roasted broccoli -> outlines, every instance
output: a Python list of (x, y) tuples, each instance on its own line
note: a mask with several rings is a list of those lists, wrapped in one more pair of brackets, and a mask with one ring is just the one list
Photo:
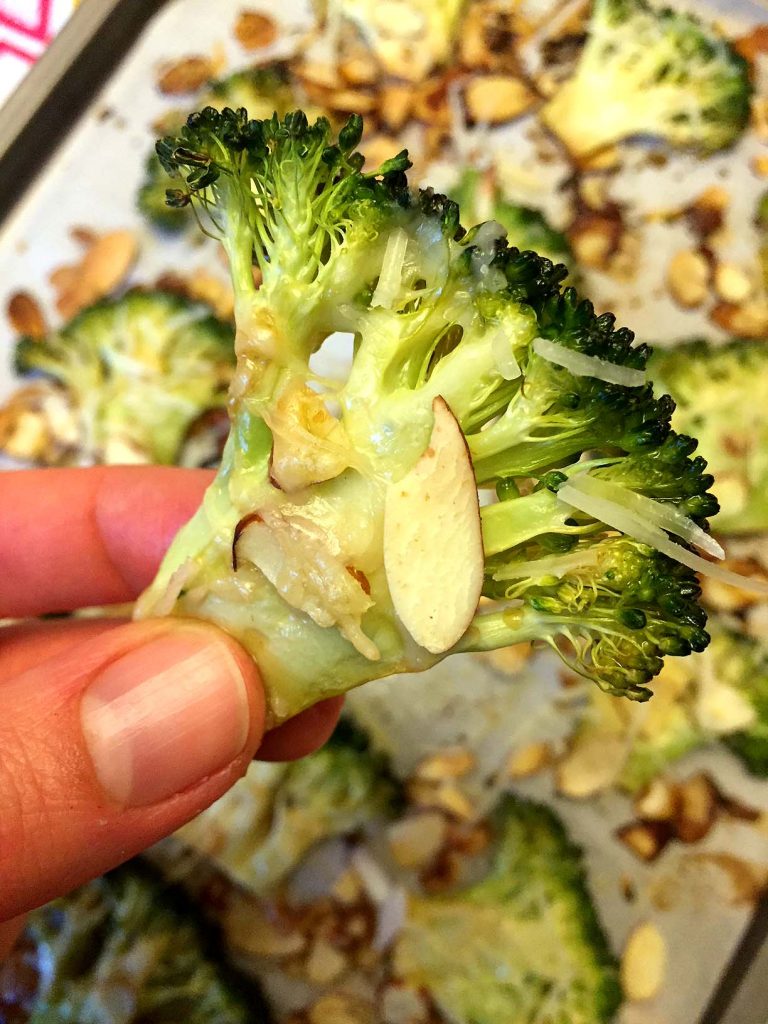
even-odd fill
[[(372, 173), (362, 173), (361, 119), (352, 116), (334, 143), (327, 120), (309, 124), (301, 112), (265, 121), (249, 120), (246, 111), (208, 109), (191, 116), (181, 134), (157, 143), (161, 161), (180, 178), (172, 203), (198, 203), (228, 253), (234, 285), (238, 360), (229, 406), (233, 424), (220, 471), (199, 511), (174, 542), (155, 581), (139, 602), (139, 618), (162, 608), (215, 621), (240, 639), (258, 661), (268, 689), (271, 721), (282, 720), (317, 700), (390, 673), (422, 670), (450, 652), (485, 650), (536, 639), (552, 646), (575, 668), (608, 689), (642, 700), (665, 655), (686, 655), (708, 643), (695, 573), (711, 565), (685, 545), (719, 555), (705, 522), (717, 509), (703, 459), (691, 457), (697, 442), (670, 432), (671, 399), (655, 397), (643, 371), (649, 351), (571, 290), (560, 287), (566, 268), (508, 246), (493, 222), (464, 232), (456, 204), (431, 190), (409, 191), (403, 152)], [(348, 380), (318, 377), (308, 363), (329, 335), (343, 331), (355, 348)], [(477, 485), (496, 489), (500, 500), (479, 510)], [(257, 290), (251, 273), (254, 256), (264, 279)], [(478, 612), (481, 592), (498, 603)]]
[(377, 818), (391, 815), (398, 799), (396, 784), (389, 775), (384, 758), (371, 752), (364, 735), (348, 721), (343, 719), (325, 747), (299, 761), (287, 763), (254, 762), (246, 775), (227, 794), (177, 833), (180, 839), (212, 858), (223, 871), (248, 890), (260, 892), (278, 883), (296, 867), (309, 849), (321, 840), (357, 830)]
[(0, 1020), (32, 1024), (177, 1024), (182, 1020), (190, 1024), (266, 1024), (269, 1018), (257, 992), (237, 978), (213, 951), (213, 944), (184, 902), (146, 867), (134, 861), (33, 913), (6, 973), (12, 983), (0, 987)]
[(503, 1021), (538, 1021), (595, 1024), (612, 1020), (621, 1000), (616, 963), (591, 903), (580, 851), (573, 844), (550, 809), (509, 796), (504, 799), (494, 815), (496, 838), (489, 874), (480, 882), (464, 890), (441, 897), (411, 897), (407, 918), (394, 950), (394, 972), (405, 983), (427, 991), (447, 1017), (459, 1024), (498, 1024)]
[(712, 525), (722, 534), (738, 534), (768, 529), (768, 349), (763, 341), (738, 340), (722, 345), (693, 340), (665, 351), (655, 350), (648, 371), (659, 388), (671, 394), (677, 406), (673, 419), (674, 426), (680, 430), (693, 433), (699, 438), (701, 450), (713, 475), (721, 508)]
[(594, 0), (586, 43), (573, 75), (564, 83), (540, 112), (544, 123), (561, 138), (574, 156), (581, 158), (621, 140), (641, 136), (657, 137), (672, 145), (710, 153), (728, 146), (738, 138), (748, 122), (751, 88), (747, 62), (716, 31), (693, 16), (666, 8), (657, 8), (643, 0)]
[[(276, 61), (269, 64), (235, 72), (222, 79), (210, 82), (201, 103), (220, 109), (226, 106), (248, 108), (253, 116), (269, 117), (275, 111), (282, 114), (291, 109), (296, 103), (286, 62)], [(138, 193), (137, 202), (139, 210), (157, 229), (174, 232), (189, 226), (191, 210), (171, 207), (166, 202), (166, 191), (175, 184), (153, 151), (147, 158), (143, 182)], [(165, 125), (167, 131), (177, 131), (184, 123), (186, 114), (180, 112), (176, 118), (172, 117)]]
[[(234, 365), (234, 338), (232, 326), (215, 318), (207, 306), (164, 292), (134, 292), (115, 300), (105, 300), (82, 311), (64, 327), (41, 340), (22, 338), (15, 349), (15, 368), (20, 375), (43, 374), (58, 385), (63, 400), (50, 427), (53, 435), (69, 439), (52, 452), (58, 462), (85, 464), (127, 462), (174, 463), (189, 427), (204, 411), (223, 406)], [(40, 415), (53, 414), (51, 404), (40, 406)]]
[(496, 221), (507, 231), (507, 243), (523, 251), (533, 251), (557, 264), (565, 264), (573, 276), (574, 262), (573, 254), (566, 236), (552, 228), (540, 210), (515, 204), (505, 199), (501, 189), (491, 172), (482, 172), (469, 167), (450, 191), (450, 198), (457, 202), (464, 218), (469, 223), (479, 223), (485, 221)]
[[(588, 694), (588, 706), (573, 741), (571, 751), (560, 767), (560, 787), (567, 795), (588, 796), (611, 785), (635, 793), (691, 751), (722, 741), (757, 775), (768, 775), (768, 652), (760, 641), (738, 631), (733, 623), (710, 619), (711, 643), (705, 651), (686, 660), (667, 664), (657, 680), (654, 700), (644, 707), (616, 701), (594, 689)], [(598, 764), (588, 751), (610, 752), (610, 770), (602, 765), (593, 772), (590, 766)]]

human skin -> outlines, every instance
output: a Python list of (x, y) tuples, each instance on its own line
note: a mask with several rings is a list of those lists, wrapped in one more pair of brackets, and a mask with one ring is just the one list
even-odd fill
[(90, 469), (51, 469), (3, 473), (0, 488), (0, 618), (17, 620), (0, 628), (0, 892), (0, 957), (11, 947), (26, 912), (116, 866), (178, 828), (223, 794), (246, 770), (251, 759), (288, 760), (311, 752), (326, 741), (338, 718), (340, 700), (325, 701), (264, 735), (264, 694), (257, 668), (237, 643), (211, 625), (176, 619), (134, 622), (116, 618), (40, 619), (42, 615), (131, 602), (151, 580), (172, 537), (196, 509), (211, 475), (207, 472), (156, 467), (102, 467)]

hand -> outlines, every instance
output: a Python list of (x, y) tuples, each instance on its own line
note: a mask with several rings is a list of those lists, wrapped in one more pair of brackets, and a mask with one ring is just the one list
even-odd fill
[[(0, 628), (0, 923), (0, 958), (15, 929), (10, 920), (100, 874), (177, 829), (224, 793), (245, 771), (253, 756), (280, 761), (307, 754), (325, 741), (337, 720), (340, 701), (326, 701), (263, 737), (264, 695), (257, 669), (237, 643), (210, 624), (170, 618), (136, 623), (102, 619), (52, 620), (18, 623)], [(194, 511), (211, 476), (206, 472), (160, 468), (118, 467), (4, 472), (0, 486), (0, 618), (16, 619), (130, 601), (149, 583), (174, 532)]]

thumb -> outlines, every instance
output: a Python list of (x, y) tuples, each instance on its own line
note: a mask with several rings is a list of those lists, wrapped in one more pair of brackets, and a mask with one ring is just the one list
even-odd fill
[(39, 905), (118, 864), (174, 830), (219, 797), (245, 771), (263, 736), (264, 694), (254, 665), (236, 643), (212, 626), (178, 620), (123, 624), (75, 644), (0, 684), (0, 922)]

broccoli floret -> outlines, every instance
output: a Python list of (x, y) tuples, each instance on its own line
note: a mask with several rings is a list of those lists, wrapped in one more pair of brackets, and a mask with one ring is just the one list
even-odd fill
[[(664, 531), (707, 548), (706, 517), (717, 510), (703, 460), (690, 458), (696, 441), (670, 433), (671, 400), (655, 398), (643, 375), (648, 350), (570, 289), (560, 289), (565, 268), (507, 245), (492, 222), (464, 232), (455, 203), (429, 190), (409, 191), (403, 152), (372, 173), (362, 173), (361, 119), (353, 116), (334, 143), (327, 120), (309, 124), (302, 113), (251, 121), (244, 110), (192, 114), (181, 136), (157, 143), (167, 169), (182, 176), (172, 202), (198, 203), (228, 253), (234, 285), (238, 360), (229, 406), (233, 424), (220, 471), (198, 513), (176, 538), (153, 585), (140, 600), (138, 616), (152, 614), (160, 600), (174, 613), (210, 618), (238, 637), (260, 664), (275, 722), (322, 698), (387, 674), (424, 669), (449, 652), (490, 649), (535, 639), (552, 645), (578, 670), (615, 692), (643, 700), (665, 654), (686, 654), (707, 645), (698, 584), (690, 565), (702, 562)], [(474, 517), (478, 499), (475, 485), (497, 488), (501, 500), (482, 509), (482, 540), (470, 551), (467, 578), (440, 576), (449, 511), (421, 506), (413, 523), (415, 556), (424, 543), (435, 550), (412, 575), (386, 564), (384, 534), (395, 547), (388, 513), (435, 454), (436, 408), (454, 424), (456, 465), (468, 464), (457, 507)], [(439, 624), (460, 603), (462, 614), (454, 642), (418, 644), (392, 588), (404, 582), (422, 590), (417, 615)], [(329, 335), (341, 332), (354, 339), (354, 358), (346, 381), (318, 378), (308, 363)], [(499, 601), (495, 608), (463, 618), (465, 594), (479, 597), (484, 565), (486, 595)], [(262, 285), (253, 285), (253, 258), (261, 269)]]
[(291, 873), (311, 847), (322, 840), (358, 830), (377, 818), (390, 816), (398, 805), (398, 790), (388, 771), (384, 757), (371, 752), (366, 737), (347, 720), (342, 720), (325, 747), (299, 761), (287, 763), (253, 762), (245, 777), (217, 802), (178, 832), (179, 838), (210, 858), (244, 888), (258, 893), (272, 887)]
[[(210, 83), (202, 98), (202, 105), (209, 105), (218, 109), (228, 106), (233, 108), (246, 107), (254, 117), (268, 117), (275, 111), (282, 115), (294, 107), (295, 99), (286, 62), (277, 61), (262, 66), (238, 71), (224, 78)], [(170, 232), (178, 232), (189, 226), (191, 219), (191, 210), (170, 207), (166, 201), (167, 190), (174, 187), (174, 181), (163, 167), (157, 155), (153, 152), (147, 157), (143, 182), (138, 193), (137, 204), (140, 211), (155, 228)], [(173, 124), (173, 118), (165, 126), (168, 131), (179, 131), (185, 122), (185, 114), (180, 114)]]
[(21, 376), (40, 372), (58, 383), (65, 393), (72, 418), (72, 443), (60, 461), (87, 464), (126, 462), (174, 463), (188, 428), (205, 410), (223, 406), (234, 365), (234, 340), (232, 326), (215, 318), (207, 306), (169, 293), (135, 291), (115, 300), (105, 300), (85, 309), (61, 329), (41, 340), (22, 338), (15, 350), (15, 368)]
[(489, 873), (482, 881), (458, 893), (437, 897), (412, 897), (403, 931), (394, 952), (394, 972), (409, 985), (425, 989), (455, 1024), (497, 1024), (502, 1021), (566, 1021), (570, 1024), (597, 1024), (611, 1020), (621, 1001), (616, 964), (590, 898), (581, 854), (550, 809), (506, 796), (495, 815), (496, 841)]
[(618, 141), (639, 136), (657, 137), (673, 146), (690, 148), (707, 153), (727, 147), (737, 139), (748, 122), (751, 87), (747, 63), (726, 41), (692, 15), (650, 5), (644, 0), (594, 0), (587, 41), (574, 73), (540, 112), (545, 124), (561, 138), (575, 157), (583, 157)]
[(764, 411), (768, 403), (768, 349), (763, 341), (738, 340), (722, 345), (695, 340), (664, 351), (656, 350), (649, 365), (649, 371), (657, 386), (671, 394), (677, 406), (673, 419), (675, 427), (698, 436), (701, 450), (714, 477), (721, 508), (713, 523), (717, 531), (726, 535), (768, 530), (768, 424)]
[(542, 213), (537, 209), (513, 203), (505, 199), (502, 191), (491, 172), (481, 172), (472, 168), (467, 168), (456, 185), (450, 191), (450, 198), (456, 201), (466, 222), (475, 223), (491, 220), (498, 222), (507, 231), (507, 242), (521, 251), (532, 251), (551, 260), (555, 264), (565, 264), (573, 278), (574, 258), (570, 245), (565, 235), (551, 227)]
[[(19, 985), (29, 989), (24, 1014), (19, 1019), (34, 1024), (176, 1024), (182, 1020), (191, 1024), (266, 1024), (269, 1018), (257, 992), (239, 978), (213, 952), (212, 942), (179, 894), (169, 889), (150, 869), (134, 861), (31, 914), (19, 947)], [(6, 1020), (3, 1010), (4, 993), (0, 989), (0, 1018)]]

